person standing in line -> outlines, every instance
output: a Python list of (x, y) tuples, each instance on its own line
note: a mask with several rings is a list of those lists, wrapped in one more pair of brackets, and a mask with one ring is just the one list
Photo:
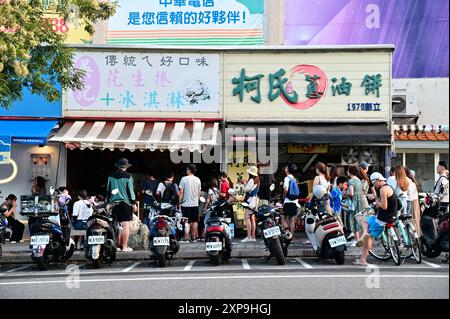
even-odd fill
[(17, 197), (13, 194), (9, 194), (1, 205), (1, 209), (4, 211), (3, 214), (7, 219), (8, 223), (8, 227), (12, 229), (12, 234), (10, 240), (11, 244), (15, 243), (22, 242), (23, 234), (25, 227), (22, 223), (15, 218), (15, 215), (17, 207)]
[(449, 173), (447, 163), (444, 161), (440, 161), (436, 169), (437, 172), (439, 176), (434, 188), (434, 194), (438, 195), (440, 200), (440, 211), (445, 212), (449, 204)]
[(221, 199), (225, 199), (225, 200), (229, 198), (228, 190), (233, 187), (233, 185), (228, 176), (226, 172), (222, 171), (219, 175), (220, 179), (220, 193), (219, 195)]
[(330, 170), (330, 176), (331, 190), (332, 190), (338, 186), (337, 184), (337, 180), (339, 176), (340, 178), (339, 169), (337, 167), (333, 166)]
[(336, 182), (337, 186), (332, 189), (330, 196), (331, 196), (330, 200), (330, 204), (336, 218), (340, 223), (343, 227), (343, 221), (341, 217), (342, 209), (343, 207), (346, 208), (346, 206), (343, 202), (343, 195), (346, 191), (348, 187), (348, 181), (346, 177), (344, 176), (339, 176)]
[(368, 170), (368, 165), (365, 161), (361, 161), (358, 167), (358, 177), (360, 180), (362, 184), (361, 202), (361, 206), (362, 210), (363, 211), (369, 208), (369, 201), (368, 197), (371, 192), (371, 182), (367, 174)]
[(271, 196), (272, 192), (270, 189), (271, 185), (275, 184), (276, 182), (274, 177), (273, 174), (263, 174), (265, 175), (260, 175), (260, 187), (257, 195), (259, 199), (258, 206), (258, 208), (265, 205), (268, 206), (270, 205)]
[(181, 209), (183, 216), (189, 219), (190, 228), (189, 226), (190, 234), (185, 233), (185, 241), (191, 240), (191, 242), (197, 242), (198, 238), (199, 205), (199, 198), (201, 195), (201, 182), (199, 178), (195, 175), (197, 171), (197, 167), (193, 164), (189, 164), (186, 170), (187, 175), (182, 178), (180, 182), (179, 189), (179, 197), (181, 201)]
[(314, 179), (313, 184), (313, 188), (318, 185), (320, 185), (324, 186), (327, 190), (329, 193), (331, 184), (330, 183), (330, 176), (328, 172), (328, 168), (324, 163), (320, 162), (319, 161), (316, 165), (316, 173), (317, 175)]
[(136, 197), (134, 191), (133, 177), (126, 171), (131, 165), (126, 158), (121, 158), (114, 164), (118, 169), (108, 177), (107, 186), (107, 195), (109, 199), (113, 204), (112, 213), (120, 224), (121, 224), (122, 230), (119, 236), (118, 245), (123, 247), (116, 250), (120, 251), (121, 250), (125, 252), (134, 250), (130, 247), (128, 247), (128, 243), (130, 232), (130, 223), (133, 218), (133, 213), (137, 212)]
[(150, 169), (142, 185), (142, 189), (141, 193), (143, 194), (144, 204), (148, 204), (146, 205), (152, 204), (152, 196), (146, 194), (146, 190), (147, 192), (148, 190), (152, 192), (153, 196), (156, 196), (157, 190), (159, 185), (159, 181), (155, 178), (154, 170)]
[(415, 178), (415, 172), (407, 167), (405, 167), (407, 177), (411, 180), (410, 186), (407, 193), (408, 195), (408, 215), (412, 216), (415, 226), (418, 235), (421, 236), (420, 217), (419, 191), (419, 187)]
[(294, 197), (290, 197), (290, 193), (292, 192), (292, 188), (297, 181), (294, 175), (297, 171), (297, 166), (294, 164), (290, 164), (285, 167), (284, 171), (286, 176), (283, 183), (283, 192), (284, 200), (283, 211), (281, 215), (283, 227), (288, 228), (293, 236), (291, 242), (294, 242), (295, 225), (298, 209), (298, 203), (299, 193)]
[(347, 194), (351, 199), (354, 205), (354, 210), (349, 210), (349, 214), (348, 218), (350, 231), (351, 233), (347, 239), (349, 240), (353, 239), (359, 241), (360, 238), (358, 230), (358, 223), (356, 222), (355, 215), (363, 212), (362, 191), (362, 183), (358, 176), (359, 172), (357, 166), (350, 166), (348, 170), (349, 181), (348, 182), (348, 189)]
[(159, 183), (156, 192), (156, 197), (155, 197), (159, 202), (163, 202), (173, 204), (171, 205), (177, 206), (179, 203), (179, 189), (178, 185), (174, 182), (175, 174), (174, 172), (169, 172), (166, 177), (165, 181)]
[(406, 216), (407, 214), (407, 208), (408, 194), (407, 194), (409, 187), (412, 182), (406, 175), (405, 168), (400, 165), (394, 168), (394, 175), (388, 178), (387, 183), (394, 189), (399, 200), (401, 204), (401, 207), (398, 207), (401, 215)]
[[(73, 226), (75, 230), (86, 230), (87, 226), (87, 221), (89, 217), (93, 215), (93, 204), (89, 198), (86, 190), (80, 190), (78, 193), (78, 201), (75, 202), (73, 206), (73, 211), (72, 216), (73, 222)], [(75, 241), (77, 244), (77, 248), (79, 248), (81, 243), (83, 242), (84, 236), (77, 236)]]
[[(257, 208), (257, 195), (259, 191), (260, 183), (258, 172), (258, 168), (255, 166), (250, 166), (247, 172), (249, 176), (248, 180), (241, 179), (245, 186), (244, 190), (245, 194), (245, 199), (244, 201), (248, 203), (250, 208)], [(255, 217), (252, 210), (246, 208), (244, 211), (247, 229), (247, 237), (240, 242), (256, 242), (256, 222)]]

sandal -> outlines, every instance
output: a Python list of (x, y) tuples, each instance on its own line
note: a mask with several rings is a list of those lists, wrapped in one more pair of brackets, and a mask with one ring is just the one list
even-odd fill
[(357, 260), (354, 260), (352, 264), (354, 265), (363, 266), (367, 267), (368, 266), (367, 262), (366, 264), (363, 264), (359, 259), (355, 259)]

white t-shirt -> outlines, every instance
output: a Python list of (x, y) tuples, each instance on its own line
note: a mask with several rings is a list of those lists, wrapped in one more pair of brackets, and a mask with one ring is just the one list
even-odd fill
[[(290, 181), (293, 180), (295, 180), (294, 176), (291, 174), (290, 174), (284, 178), (283, 187), (286, 192), (289, 190)], [(284, 203), (298, 203), (298, 199), (294, 200), (290, 200), (290, 199), (286, 197), (285, 196)]]
[(417, 186), (414, 182), (411, 181), (409, 185), (409, 187), (407, 193), (408, 197), (408, 201), (412, 201), (417, 199), (418, 200), (419, 198)]
[(74, 203), (73, 210), (73, 216), (77, 216), (77, 220), (81, 220), (86, 221), (93, 213), (93, 206), (91, 202), (87, 200), (78, 200), (78, 201)]
[[(391, 186), (395, 191), (398, 197), (408, 197), (408, 189), (407, 191), (403, 191), (400, 187), (397, 186), (397, 182), (395, 176), (390, 176), (387, 181), (387, 184)], [(410, 185), (410, 187), (413, 182), (408, 178), (408, 180)]]
[(189, 176), (184, 176), (181, 180), (179, 186), (180, 189), (183, 189), (183, 198), (179, 200), (184, 203), (180, 205), (183, 207), (199, 207), (199, 196), (201, 189), (201, 182), (199, 178), (193, 175)]
[(328, 190), (326, 191), (330, 191), (330, 181), (328, 181), (323, 177), (320, 175), (318, 177), (319, 181), (318, 185), (321, 185), (323, 186)]
[[(434, 191), (435, 194), (439, 194), (441, 203), (442, 202), (447, 203), (449, 202), (449, 179), (445, 177), (447, 176), (441, 175), (438, 180)], [(441, 192), (441, 190), (443, 187), (443, 192)]]

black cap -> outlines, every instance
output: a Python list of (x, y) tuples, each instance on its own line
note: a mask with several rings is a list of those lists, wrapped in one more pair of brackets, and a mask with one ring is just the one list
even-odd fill
[(121, 168), (127, 168), (131, 166), (131, 164), (129, 164), (128, 159), (124, 158), (122, 158), (118, 160), (115, 164), (116, 167)]
[(448, 166), (446, 161), (439, 161), (439, 163), (438, 164), (446, 169), (448, 169)]

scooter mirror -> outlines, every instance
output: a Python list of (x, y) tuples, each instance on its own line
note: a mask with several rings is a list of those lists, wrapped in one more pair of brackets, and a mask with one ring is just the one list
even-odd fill
[(272, 183), (269, 189), (270, 189), (270, 190), (272, 193), (275, 189), (275, 185), (276, 184)]
[(229, 189), (228, 190), (228, 194), (233, 196), (236, 195), (236, 190), (232, 188), (231, 188)]
[(49, 190), (50, 195), (51, 195), (52, 197), (55, 192), (55, 190), (53, 186), (51, 186)]
[(243, 202), (240, 204), (244, 207), (249, 207), (249, 204), (245, 202)]
[(284, 206), (280, 203), (276, 203), (276, 207), (278, 208), (282, 208)]
[(201, 197), (199, 198), (200, 202), (205, 203), (206, 201), (207, 200), (203, 197)]
[(111, 192), (112, 195), (115, 195), (119, 193), (119, 189), (115, 188), (117, 189), (113, 189)]

